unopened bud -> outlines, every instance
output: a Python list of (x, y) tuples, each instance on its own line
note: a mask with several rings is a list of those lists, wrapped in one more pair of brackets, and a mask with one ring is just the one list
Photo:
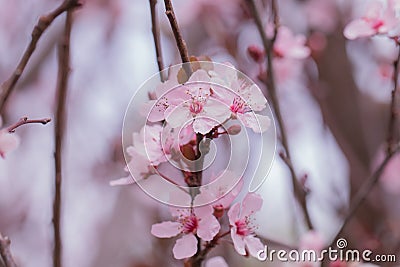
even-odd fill
[(236, 135), (240, 133), (241, 131), (241, 126), (237, 124), (231, 126), (227, 129), (227, 133), (230, 135)]
[(256, 45), (250, 45), (247, 50), (248, 50), (249, 55), (255, 62), (260, 63), (264, 60), (265, 54), (264, 50), (258, 46)]
[(224, 213), (224, 207), (221, 205), (217, 205), (215, 206), (214, 207), (214, 211), (213, 215), (218, 219), (222, 217)]

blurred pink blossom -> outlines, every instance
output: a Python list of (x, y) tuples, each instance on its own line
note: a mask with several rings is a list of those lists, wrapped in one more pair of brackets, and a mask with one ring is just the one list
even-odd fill
[[(306, 39), (304, 35), (299, 34), (295, 35), (289, 28), (285, 26), (281, 26), (278, 30), (276, 41), (275, 41), (273, 50), (276, 57), (281, 58), (304, 59), (310, 55), (310, 49), (306, 45)], [(271, 27), (267, 27), (267, 32), (270, 37), (272, 35), (272, 31)]]
[(309, 25), (312, 29), (324, 32), (324, 33), (328, 33), (332, 32), (335, 28), (337, 23), (337, 18), (335, 2), (331, 0), (309, 0), (304, 3), (305, 7), (306, 18), (307, 18)]
[(253, 257), (257, 257), (257, 253), (265, 247), (261, 242), (259, 238), (255, 237), (255, 233), (254, 232), (255, 228), (252, 217), (256, 212), (260, 210), (262, 206), (263, 200), (261, 196), (255, 193), (247, 194), (242, 203), (235, 203), (230, 209), (228, 213), (229, 220), (231, 227), (231, 235), (236, 251), (241, 255), (247, 255), (247, 250)]
[(379, 34), (386, 34), (393, 29), (397, 25), (399, 21), (396, 17), (395, 11), (393, 7), (394, 1), (374, 0), (365, 4), (365, 11), (364, 15), (360, 18), (356, 19), (352, 21), (345, 27), (344, 32), (345, 37), (351, 40), (362, 37), (367, 37)]

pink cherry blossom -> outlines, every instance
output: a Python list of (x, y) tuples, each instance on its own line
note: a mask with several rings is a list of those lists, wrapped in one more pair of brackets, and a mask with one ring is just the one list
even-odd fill
[(178, 235), (182, 235), (176, 242), (173, 248), (173, 254), (176, 259), (182, 259), (191, 257), (197, 252), (198, 246), (198, 241), (196, 236), (205, 241), (211, 241), (216, 236), (220, 229), (220, 225), (217, 219), (213, 215), (213, 208), (210, 206), (197, 207), (199, 208), (187, 209), (171, 208), (171, 213), (175, 220), (154, 224), (151, 229), (151, 233), (155, 236), (161, 238), (170, 238)]
[(398, 23), (392, 1), (378, 0), (373, 0), (366, 3), (364, 15), (360, 18), (356, 19), (352, 21), (345, 27), (344, 32), (345, 37), (351, 40), (362, 37), (367, 37), (379, 34), (386, 34), (394, 28)]
[(127, 185), (132, 184), (141, 179), (149, 176), (155, 173), (155, 166), (167, 161), (168, 152), (167, 154), (161, 144), (161, 134), (164, 128), (160, 125), (155, 124), (153, 125), (147, 125), (143, 127), (139, 133), (133, 133), (133, 145), (128, 147), (126, 150), (127, 155), (130, 158), (125, 170), (130, 172), (133, 177), (129, 176), (114, 180), (109, 183), (113, 186), (120, 185)]
[(166, 110), (166, 121), (173, 128), (177, 128), (189, 123), (193, 123), (193, 128), (196, 133), (206, 134), (212, 130), (215, 127), (221, 124), (230, 118), (230, 112), (226, 105), (216, 99), (210, 98), (214, 91), (210, 88), (206, 88), (197, 85), (193, 86), (190, 86), (186, 93), (191, 98), (183, 102), (180, 105), (170, 109)]
[[(205, 83), (210, 82), (210, 77), (205, 70), (199, 69), (193, 73), (185, 85), (172, 86), (177, 82), (173, 81), (171, 83), (165, 82), (160, 90), (158, 87), (155, 93), (157, 100), (153, 100), (149, 102), (143, 107), (141, 112), (148, 114), (148, 120), (152, 122), (161, 121), (165, 119), (172, 128), (178, 128), (188, 124), (192, 124), (193, 128), (196, 133), (206, 134), (211, 131), (214, 127), (229, 119), (230, 115), (229, 109), (220, 102), (212, 98), (213, 91), (211, 87)], [(171, 86), (170, 89), (166, 87)]]
[(231, 81), (231, 86), (232, 92), (227, 93), (226, 91), (222, 93), (217, 90), (215, 91), (216, 96), (229, 106), (230, 111), (233, 118), (236, 118), (242, 122), (246, 127), (251, 128), (254, 132), (259, 133), (265, 132), (270, 126), (271, 122), (269, 116), (261, 115), (254, 112), (263, 111), (266, 107), (267, 102), (264, 96), (259, 88), (255, 85), (245, 85), (241, 80)]
[(216, 256), (216, 257), (211, 258), (206, 261), (205, 266), (206, 267), (229, 267), (224, 258), (220, 256)]
[(257, 257), (257, 253), (264, 248), (264, 247), (259, 238), (255, 237), (255, 227), (252, 216), (258, 211), (260, 210), (263, 202), (261, 196), (255, 193), (248, 193), (244, 199), (240, 207), (240, 203), (235, 203), (230, 209), (228, 213), (229, 220), (231, 227), (231, 235), (234, 245), (236, 251), (241, 255), (246, 255), (248, 251), (253, 257)]
[(334, 31), (337, 23), (337, 9), (334, 1), (328, 0), (307, 0), (304, 4), (305, 11), (309, 26), (313, 29), (327, 33)]
[[(165, 120), (167, 110), (172, 109), (177, 106), (190, 99), (190, 96), (186, 93), (188, 89), (185, 85), (179, 84), (177, 76), (179, 68), (175, 66), (170, 70), (170, 74), (168, 80), (158, 85), (155, 91), (152, 95), (156, 98), (148, 102), (143, 105), (140, 111), (142, 115), (147, 117), (150, 122), (156, 122), (160, 121)], [(210, 79), (205, 70), (199, 69), (193, 73), (187, 82), (188, 83), (201, 81), (208, 82)]]
[[(294, 35), (293, 32), (287, 27), (281, 25), (278, 30), (276, 41), (275, 41), (273, 50), (276, 57), (281, 58), (300, 59), (304, 59), (310, 55), (310, 50), (306, 45), (305, 47), (306, 40), (305, 36), (301, 35), (302, 34)], [(272, 30), (268, 26), (267, 31), (270, 36), (272, 35)]]

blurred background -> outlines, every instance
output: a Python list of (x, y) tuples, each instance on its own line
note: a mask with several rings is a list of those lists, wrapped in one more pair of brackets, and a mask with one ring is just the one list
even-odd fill
[[(125, 176), (121, 137), (124, 113), (130, 99), (141, 83), (158, 71), (152, 35), (149, 2), (144, 0), (86, 0), (83, 7), (75, 12), (72, 34), (71, 71), (68, 98), (68, 116), (65, 140), (62, 229), (64, 248), (64, 266), (95, 267), (122, 267), (183, 266), (172, 258), (173, 239), (158, 240), (150, 234), (151, 224), (170, 218), (166, 207), (150, 198), (136, 186), (110, 187), (108, 181)], [(396, 57), (395, 43), (381, 37), (348, 41), (343, 36), (343, 26), (360, 14), (363, 0), (278, 0), (281, 23), (297, 34), (303, 34), (312, 52), (310, 57), (298, 63), (278, 69), (278, 92), (286, 125), (294, 164), (299, 177), (306, 175), (305, 186), (309, 189), (308, 203), (312, 222), (326, 244), (330, 243), (341, 225), (350, 201), (361, 185), (383, 158), (385, 144), (393, 70), (392, 64)], [(52, 227), (54, 122), (45, 126), (31, 125), (19, 128), (16, 133), (22, 138), (19, 148), (0, 160), (0, 231), (12, 239), (12, 251), (19, 266), (52, 266)], [(218, 62), (230, 62), (257, 82), (265, 90), (258, 77), (260, 66), (248, 56), (248, 45), (261, 45), (259, 35), (243, 0), (174, 0), (176, 14), (191, 55), (206, 55)], [(400, 157), (390, 163), (381, 180), (345, 229), (343, 235), (352, 247), (362, 249), (368, 248), (377, 253), (400, 254)], [(62, 33), (64, 18), (63, 14), (45, 32), (2, 116), (4, 127), (24, 116), (35, 118), (54, 117), (57, 73), (57, 41)], [(263, 209), (257, 216), (258, 232), (262, 237), (273, 241), (271, 247), (296, 248), (306, 231), (302, 213), (293, 196), (289, 170), (277, 156), (268, 178), (259, 191), (264, 199)], [(60, 4), (58, 0), (27, 1), (23, 0), (0, 0), (0, 81), (6, 80), (12, 72), (29, 41), (30, 34), (40, 15), (48, 13)], [(166, 66), (180, 62), (178, 52), (166, 17), (163, 0), (157, 6), (161, 30), (163, 55)], [(230, 266), (267, 266), (254, 259), (240, 257), (229, 244), (222, 244), (210, 255), (223, 255)], [(261, 14), (267, 18), (267, 0), (258, 2)]]

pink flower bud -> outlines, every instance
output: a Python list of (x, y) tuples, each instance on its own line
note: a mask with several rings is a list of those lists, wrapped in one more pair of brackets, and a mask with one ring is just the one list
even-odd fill
[(240, 133), (241, 131), (241, 126), (236, 124), (231, 126), (227, 129), (227, 133), (230, 135), (236, 135)]
[(249, 55), (255, 62), (260, 63), (264, 60), (265, 56), (265, 53), (263, 49), (256, 45), (250, 45), (247, 50), (248, 50)]

